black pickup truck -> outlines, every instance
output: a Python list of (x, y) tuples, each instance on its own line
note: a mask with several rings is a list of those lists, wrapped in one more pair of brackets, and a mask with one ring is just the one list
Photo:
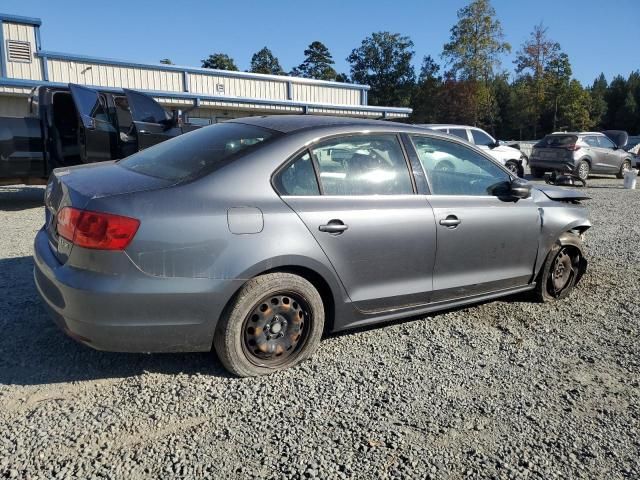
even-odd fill
[(51, 171), (55, 168), (122, 158), (155, 144), (199, 127), (181, 122), (177, 111), (168, 112), (150, 96), (133, 90), (109, 91), (96, 90), (70, 83), (67, 87), (52, 87), (44, 86), (34, 89), (29, 99), (30, 107), (30, 116), (22, 118), (12, 117), (0, 117), (0, 185), (23, 184), (44, 184)]

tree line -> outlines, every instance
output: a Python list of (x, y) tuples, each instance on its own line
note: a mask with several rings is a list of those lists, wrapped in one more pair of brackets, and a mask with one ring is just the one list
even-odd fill
[[(482, 127), (501, 139), (534, 139), (556, 130), (620, 129), (633, 133), (640, 132), (640, 71), (633, 71), (627, 79), (619, 75), (608, 82), (603, 73), (590, 85), (584, 86), (573, 76), (569, 57), (551, 37), (547, 28), (542, 23), (534, 26), (528, 39), (517, 48), (513, 75), (502, 68), (502, 56), (512, 51), (511, 45), (505, 41), (501, 24), (489, 0), (474, 0), (457, 12), (457, 23), (451, 28), (449, 41), (444, 44), (439, 63), (429, 55), (422, 59), (420, 71), (416, 72), (413, 66), (415, 55), (413, 40), (398, 33), (373, 32), (346, 59), (350, 66), (350, 73), (338, 73), (330, 50), (320, 41), (313, 41), (305, 51), (303, 62), (286, 73), (274, 53), (266, 46), (252, 56), (249, 72), (366, 84), (370, 86), (369, 103), (373, 105), (404, 106), (414, 108), (410, 122), (471, 124)], [(238, 71), (235, 61), (225, 53), (214, 53), (202, 61), (202, 67)]]

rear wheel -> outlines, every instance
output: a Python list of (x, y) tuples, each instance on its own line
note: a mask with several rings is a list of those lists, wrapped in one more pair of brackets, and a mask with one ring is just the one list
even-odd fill
[(622, 164), (620, 170), (616, 176), (619, 180), (620, 179), (624, 178), (625, 173), (631, 170), (631, 163), (629, 160), (625, 160)]
[(538, 278), (536, 288), (536, 296), (539, 301), (544, 302), (563, 299), (569, 295), (579, 279), (582, 272), (582, 258), (577, 248), (570, 246), (564, 246), (557, 243), (551, 249), (543, 265)]
[(580, 161), (576, 170), (576, 173), (579, 178), (586, 181), (589, 175), (590, 171), (590, 166), (588, 162), (584, 160), (583, 160), (581, 161)]
[(214, 339), (214, 346), (220, 360), (230, 372), (243, 377), (263, 375), (291, 367), (310, 357), (317, 348), (319, 344), (324, 324), (324, 309), (322, 300), (318, 292), (310, 282), (299, 276), (287, 273), (271, 273), (254, 278), (247, 282), (237, 295), (235, 300), (227, 309), (218, 323)]

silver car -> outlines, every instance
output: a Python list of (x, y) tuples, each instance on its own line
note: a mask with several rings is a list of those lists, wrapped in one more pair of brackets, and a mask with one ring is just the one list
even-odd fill
[(591, 173), (614, 174), (619, 178), (623, 178), (625, 172), (629, 171), (633, 165), (633, 155), (622, 148), (627, 144), (628, 135), (624, 132), (614, 131), (609, 134), (594, 132), (567, 132), (550, 134), (534, 145), (529, 161), (531, 173), (534, 177), (542, 177), (545, 171), (563, 169), (558, 167), (566, 166), (566, 170), (572, 170), (581, 180), (586, 180)]
[(96, 349), (132, 352), (215, 351), (228, 370), (242, 377), (263, 374), (295, 365), (314, 353), (324, 331), (332, 332), (532, 291), (543, 301), (566, 297), (585, 271), (586, 263), (581, 237), (590, 226), (578, 192), (545, 186), (533, 186), (516, 177), (481, 150), (451, 136), (421, 128), (387, 122), (312, 116), (249, 117), (206, 127), (141, 151), (123, 160), (55, 170), (46, 189), (46, 222), (35, 238), (35, 283), (54, 320), (68, 335)]

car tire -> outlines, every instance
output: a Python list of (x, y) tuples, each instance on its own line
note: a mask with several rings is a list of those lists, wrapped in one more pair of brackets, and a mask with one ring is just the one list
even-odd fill
[(627, 171), (631, 170), (631, 162), (628, 160), (624, 160), (621, 166), (620, 171), (615, 176), (619, 179), (623, 179), (624, 175)]
[(584, 259), (577, 248), (571, 245), (563, 245), (559, 243), (555, 243), (549, 252), (541, 269), (536, 282), (535, 295), (536, 299), (540, 302), (547, 302), (559, 300), (566, 298), (571, 292), (586, 269), (586, 263)]
[(531, 176), (534, 178), (542, 178), (544, 175), (545, 171), (542, 169), (531, 167), (530, 170)]
[(583, 160), (578, 163), (576, 170), (576, 175), (581, 179), (586, 181), (589, 175), (590, 171), (590, 165), (588, 161)]
[(281, 272), (258, 276), (248, 281), (240, 290), (225, 311), (217, 324), (214, 340), (214, 346), (219, 359), (228, 371), (240, 377), (258, 376), (289, 368), (309, 358), (315, 351), (319, 345), (323, 330), (325, 313), (321, 296), (313, 285), (305, 279), (297, 275)]
[(524, 172), (522, 167), (518, 163), (518, 162), (514, 160), (510, 160), (505, 163), (505, 166), (510, 172), (519, 177), (522, 177)]

